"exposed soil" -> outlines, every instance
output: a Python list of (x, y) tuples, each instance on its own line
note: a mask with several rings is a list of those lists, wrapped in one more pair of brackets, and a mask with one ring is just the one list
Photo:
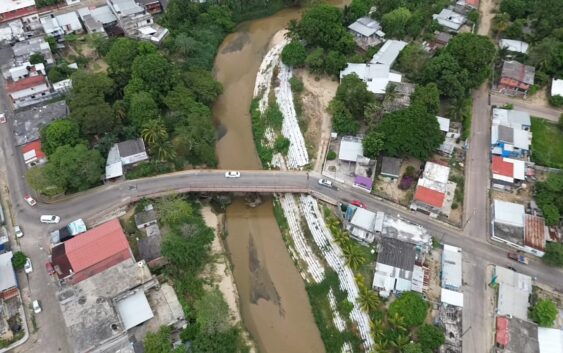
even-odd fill
[(494, 11), (500, 5), (500, 0), (482, 0), (480, 3), (480, 24), (478, 30), (478, 34), (488, 36), (491, 29), (492, 21), (496, 14)]

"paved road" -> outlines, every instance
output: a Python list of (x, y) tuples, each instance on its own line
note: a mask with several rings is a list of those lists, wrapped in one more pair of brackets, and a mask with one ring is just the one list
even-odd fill
[(519, 98), (514, 98), (495, 94), (491, 94), (491, 105), (502, 106), (506, 104), (512, 104), (515, 109), (523, 110), (529, 112), (533, 116), (544, 118), (553, 122), (558, 122), (560, 117), (563, 113), (563, 110), (530, 102)]

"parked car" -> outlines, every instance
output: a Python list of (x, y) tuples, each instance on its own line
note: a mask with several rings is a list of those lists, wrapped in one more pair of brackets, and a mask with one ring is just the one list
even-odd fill
[(236, 171), (228, 171), (225, 173), (225, 177), (228, 178), (239, 178), (240, 176), (240, 172)]
[(51, 262), (47, 262), (45, 265), (47, 273), (50, 275), (53, 275), (55, 272), (53, 265)]
[(30, 206), (34, 206), (36, 205), (36, 201), (28, 194), (27, 193), (24, 197), (24, 199)]
[(25, 273), (31, 273), (33, 270), (32, 263), (30, 258), (27, 258), (25, 263), (24, 268)]
[(507, 253), (507, 257), (512, 260), (517, 261), (523, 264), (528, 264), (528, 259), (526, 256), (517, 254), (518, 253)]
[(6, 123), (7, 120), (6, 119), (5, 113), (0, 113), (0, 124), (2, 124)]
[(365, 203), (364, 205), (361, 201), (357, 200), (354, 200), (350, 203), (353, 205), (358, 207), (365, 208)]
[(321, 186), (332, 187), (332, 182), (326, 179), (319, 179), (318, 182), (318, 184), (323, 185)]
[(24, 236), (23, 232), (20, 226), (16, 225), (15, 227), (14, 225), (14, 231), (16, 238), (20, 238)]
[(55, 224), (59, 223), (60, 219), (60, 217), (59, 216), (51, 215), (43, 215), (40, 217), (40, 221), (43, 223), (51, 224)]
[(38, 300), (34, 300), (32, 304), (34, 313), (38, 314), (39, 313), (43, 310), (42, 309)]

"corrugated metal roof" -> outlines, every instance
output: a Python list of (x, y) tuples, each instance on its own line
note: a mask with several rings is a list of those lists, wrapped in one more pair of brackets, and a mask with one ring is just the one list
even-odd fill
[(445, 197), (445, 194), (441, 192), (428, 188), (424, 186), (418, 185), (416, 189), (415, 198), (416, 200), (420, 201), (437, 208), (442, 208)]
[(354, 137), (343, 137), (340, 144), (339, 155), (339, 159), (346, 161), (356, 162), (358, 155), (363, 157), (363, 150), (362, 139)]
[(116, 303), (117, 310), (122, 320), (125, 331), (128, 330), (150, 319), (154, 316), (147, 299), (146, 296), (142, 290), (137, 290), (135, 293)]
[(502, 346), (507, 346), (509, 342), (509, 328), (508, 330), (509, 324), (507, 317), (497, 316), (496, 321), (496, 343)]
[(372, 64), (381, 64), (385, 65), (392, 66), (395, 61), (402, 50), (407, 44), (406, 42), (394, 40), (388, 40), (379, 50), (372, 58), (370, 62)]
[(497, 156), (493, 156), (492, 159), (492, 169), (493, 173), (512, 178), (514, 174), (514, 166), (512, 163), (505, 161), (503, 157)]
[(462, 284), (462, 251), (460, 248), (448, 245), (444, 245), (442, 256), (442, 287), (447, 288), (452, 288), (457, 289), (461, 288)]
[(511, 225), (517, 227), (524, 227), (524, 217), (525, 211), (523, 205), (504, 201), (500, 200), (494, 200), (494, 221), (498, 223), (503, 224)]
[(11, 261), (13, 256), (12, 252), (8, 251), (0, 255), (0, 292), (17, 286), (16, 275)]
[(522, 41), (509, 39), (501, 39), (500, 44), (500, 48), (505, 48), (510, 51), (513, 52), (523, 53), (527, 53), (528, 49), (528, 43)]
[(463, 307), (463, 293), (450, 290), (443, 288), (441, 288), (441, 302), (446, 304), (453, 305), (459, 307)]
[(124, 250), (129, 249), (129, 245), (118, 219), (114, 219), (88, 231), (81, 235), (73, 238), (65, 243), (65, 252), (74, 272), (79, 272), (108, 258)]
[(544, 218), (535, 215), (525, 214), (525, 220), (524, 241), (525, 245), (529, 246), (538, 250), (544, 251), (546, 242), (545, 235), (546, 231), (545, 222)]

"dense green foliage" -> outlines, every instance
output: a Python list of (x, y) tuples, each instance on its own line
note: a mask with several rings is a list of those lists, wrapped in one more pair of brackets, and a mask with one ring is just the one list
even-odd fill
[(556, 266), (563, 267), (563, 244), (557, 243), (549, 242), (546, 244), (545, 255), (541, 258), (544, 262), (550, 265)]
[(307, 55), (305, 47), (298, 41), (294, 40), (284, 47), (281, 54), (281, 58), (283, 63), (289, 66), (298, 67), (302, 66), (305, 62)]
[(35, 3), (38, 9), (43, 7), (55, 5), (64, 3), (66, 1), (64, 0), (35, 0)]
[(545, 327), (552, 327), (556, 318), (558, 314), (558, 310), (556, 304), (552, 300), (546, 299), (538, 299), (532, 308), (530, 317), (540, 326)]
[(543, 118), (531, 117), (532, 126), (531, 129), (534, 138), (532, 140), (532, 152), (531, 159), (537, 164), (548, 167), (563, 169), (563, 129), (560, 128), (561, 124), (557, 125)]
[(381, 133), (374, 130), (368, 133), (362, 141), (363, 145), (364, 156), (368, 157), (372, 159), (376, 159), (380, 152), (383, 148), (384, 144), (384, 135)]
[(338, 88), (334, 99), (343, 102), (347, 109), (352, 113), (353, 117), (359, 120), (363, 119), (365, 115), (365, 109), (367, 105), (375, 101), (375, 96), (367, 88), (367, 84), (360, 79), (356, 74), (352, 74), (346, 76), (342, 79)]
[(50, 124), (41, 130), (41, 136), (42, 150), (48, 155), (53, 154), (57, 149), (59, 147), (66, 145), (73, 146), (83, 141), (80, 136), (80, 131), (78, 123), (76, 121), (68, 119), (60, 119), (54, 121)]
[(563, 214), (563, 175), (558, 173), (550, 173), (546, 181), (544, 182), (537, 182), (535, 185), (535, 199), (538, 205), (542, 209), (547, 226), (548, 225), (557, 225), (559, 222), (561, 214)]
[(171, 340), (171, 335), (172, 331), (170, 326), (163, 326), (156, 332), (149, 332), (144, 339), (143, 343), (144, 347), (144, 351), (147, 353), (186, 353), (186, 348), (182, 346), (175, 349), (173, 348), (173, 344)]
[(417, 292), (407, 292), (403, 294), (389, 306), (389, 315), (393, 316), (393, 315), (397, 314), (404, 318), (404, 322), (408, 328), (421, 325), (426, 317), (428, 309), (428, 305)]
[(27, 259), (27, 257), (23, 252), (19, 251), (18, 251), (14, 253), (12, 259), (12, 263), (15, 269), (18, 270), (23, 269)]
[(433, 325), (425, 324), (418, 328), (417, 333), (418, 341), (424, 351), (433, 351), (440, 347), (445, 341), (445, 336), (443, 330)]

